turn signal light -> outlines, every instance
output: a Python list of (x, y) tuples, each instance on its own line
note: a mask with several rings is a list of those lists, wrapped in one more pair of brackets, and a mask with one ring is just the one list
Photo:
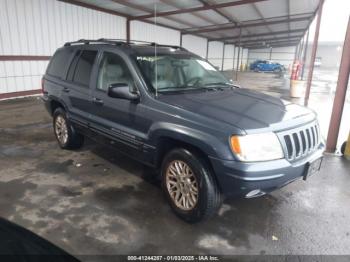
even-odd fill
[(241, 154), (241, 149), (238, 136), (232, 136), (230, 140), (230, 143), (232, 151), (237, 154)]

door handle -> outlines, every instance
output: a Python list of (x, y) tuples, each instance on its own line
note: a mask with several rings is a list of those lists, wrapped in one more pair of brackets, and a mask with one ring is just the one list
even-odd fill
[(103, 105), (104, 104), (103, 100), (98, 98), (94, 97), (92, 100), (93, 103), (99, 105)]
[(68, 87), (64, 87), (62, 91), (68, 93), (70, 90)]

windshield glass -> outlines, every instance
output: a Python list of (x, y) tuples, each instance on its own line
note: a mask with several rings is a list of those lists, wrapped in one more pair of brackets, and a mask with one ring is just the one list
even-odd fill
[(159, 56), (138, 56), (137, 60), (145, 77), (146, 77), (150, 85), (159, 92), (176, 91), (211, 88), (219, 86), (222, 87), (230, 87), (231, 85), (228, 80), (209, 63), (197, 57), (191, 56), (167, 55), (163, 55)]

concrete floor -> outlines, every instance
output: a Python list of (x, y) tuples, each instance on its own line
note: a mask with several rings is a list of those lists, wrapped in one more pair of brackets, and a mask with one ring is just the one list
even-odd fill
[(226, 201), (216, 216), (206, 222), (193, 225), (186, 224), (174, 216), (163, 197), (159, 186), (139, 164), (108, 149), (88, 141), (82, 149), (77, 151), (60, 150), (54, 138), (51, 126), (51, 120), (38, 98), (27, 98), (0, 102), (0, 215), (29, 229), (52, 242), (72, 254), (252, 254), (350, 254), (350, 162), (336, 156), (326, 156), (323, 170), (305, 182), (301, 180), (271, 194), (255, 199), (234, 199)]

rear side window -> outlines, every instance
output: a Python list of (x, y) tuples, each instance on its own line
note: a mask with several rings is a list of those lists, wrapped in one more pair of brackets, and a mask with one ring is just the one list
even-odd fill
[(66, 70), (71, 56), (73, 52), (73, 50), (69, 49), (65, 49), (63, 50), (58, 50), (54, 55), (50, 63), (47, 73), (52, 76), (58, 77), (62, 79), (66, 78), (65, 77)]
[(74, 74), (73, 81), (74, 82), (87, 86), (89, 85), (91, 75), (93, 66), (97, 53), (97, 51), (89, 50), (84, 50), (86, 51), (82, 51), (82, 52), (77, 63)]
[(67, 78), (68, 81), (73, 81), (73, 79), (77, 63), (81, 53), (81, 50), (77, 50), (77, 52), (76, 52), (72, 61), (69, 68)]

